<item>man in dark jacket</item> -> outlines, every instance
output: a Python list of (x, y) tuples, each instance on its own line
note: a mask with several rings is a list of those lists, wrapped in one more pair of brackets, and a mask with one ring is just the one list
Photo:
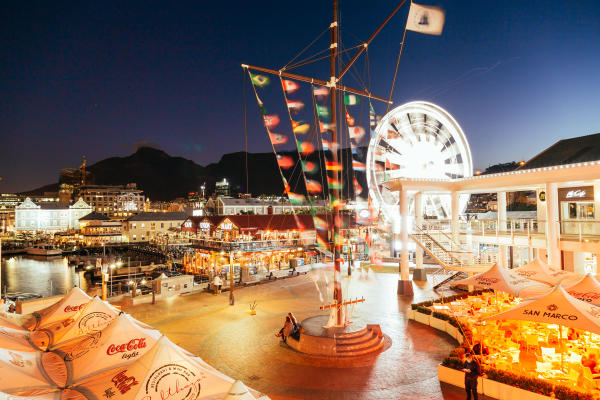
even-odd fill
[(467, 395), (466, 400), (478, 400), (477, 387), (478, 382), (477, 381), (478, 377), (482, 375), (481, 372), (481, 368), (479, 364), (473, 357), (471, 353), (465, 354), (466, 359), (463, 368), (464, 373), (465, 371), (465, 388)]

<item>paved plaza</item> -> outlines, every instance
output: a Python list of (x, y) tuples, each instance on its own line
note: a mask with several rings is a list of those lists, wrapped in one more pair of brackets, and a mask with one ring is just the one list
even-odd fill
[[(437, 377), (437, 365), (458, 344), (445, 334), (407, 319), (406, 312), (412, 300), (396, 296), (397, 274), (356, 271), (352, 277), (343, 277), (344, 297), (349, 298), (365, 297), (367, 301), (355, 308), (353, 315), (369, 323), (379, 323), (385, 335), (387, 349), (374, 360), (360, 359), (357, 366), (340, 368), (295, 352), (274, 335), (282, 326), (286, 312), (292, 311), (299, 320), (323, 313), (318, 309), (323, 300), (331, 299), (333, 273), (331, 267), (324, 267), (301, 276), (236, 290), (234, 307), (229, 305), (229, 294), (212, 295), (205, 293), (172, 298), (155, 304), (139, 305), (125, 310), (135, 317), (159, 329), (175, 343), (200, 356), (207, 362), (231, 377), (239, 379), (276, 400), (291, 399), (464, 399), (463, 390), (440, 384)], [(422, 301), (436, 296), (428, 283), (415, 287), (415, 295), (412, 301)], [(249, 302), (257, 302), (257, 316), (249, 315)]]

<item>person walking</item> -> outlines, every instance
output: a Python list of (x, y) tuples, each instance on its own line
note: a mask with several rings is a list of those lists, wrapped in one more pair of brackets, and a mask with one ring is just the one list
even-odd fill
[(220, 276), (219, 275), (215, 275), (215, 276), (212, 283), (214, 292), (215, 295), (221, 292), (221, 288), (223, 284), (223, 282)]
[(464, 373), (465, 371), (465, 388), (467, 395), (466, 400), (478, 400), (477, 386), (478, 384), (478, 377), (482, 375), (480, 366), (478, 362), (473, 357), (472, 353), (465, 353), (465, 362), (463, 368)]

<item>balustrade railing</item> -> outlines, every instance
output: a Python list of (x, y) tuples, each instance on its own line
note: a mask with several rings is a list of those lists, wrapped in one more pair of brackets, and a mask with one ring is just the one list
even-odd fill
[(199, 247), (217, 249), (223, 251), (236, 251), (240, 250), (242, 251), (263, 250), (281, 248), (289, 248), (303, 246), (304, 244), (302, 239), (296, 238), (294, 239), (258, 240), (256, 241), (238, 241), (234, 240), (226, 241), (211, 239), (192, 239), (192, 247)]

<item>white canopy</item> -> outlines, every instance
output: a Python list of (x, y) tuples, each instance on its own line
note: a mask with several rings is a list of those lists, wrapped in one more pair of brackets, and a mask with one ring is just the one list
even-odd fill
[[(17, 395), (30, 395), (46, 391), (55, 389), (57, 385), (64, 384), (66, 376), (60, 369), (60, 365), (57, 361), (62, 362), (56, 355), (47, 356), (48, 353), (34, 352), (25, 352), (14, 350), (0, 349), (0, 386), (5, 393)], [(51, 372), (47, 372), (44, 365), (49, 365)], [(56, 382), (52, 380), (51, 376), (55, 378)], [(59, 368), (54, 368), (57, 364)]]
[(508, 293), (520, 297), (527, 297), (538, 296), (549, 291), (550, 287), (548, 285), (515, 275), (510, 271), (495, 264), (485, 272), (480, 273), (468, 278), (453, 282), (453, 284), (467, 285), (471, 285), (483, 288), (487, 288)]
[(166, 394), (169, 400), (180, 400), (191, 399), (202, 400), (220, 400), (226, 395), (233, 381), (232, 379), (211, 369), (206, 368), (180, 348), (163, 336), (149, 351), (132, 364), (96, 375), (71, 387), (72, 390), (80, 392), (90, 398), (108, 397), (112, 400), (162, 400)]
[(45, 350), (49, 342), (49, 338), (47, 333), (42, 331), (36, 331), (32, 332), (22, 329), (16, 329), (0, 326), (0, 348), (9, 350), (32, 351), (36, 351)]
[(546, 263), (539, 258), (535, 258), (533, 261), (523, 266), (511, 270), (511, 272), (520, 276), (526, 278), (541, 282), (550, 284), (554, 286), (562, 282), (565, 283), (569, 280), (575, 281), (581, 278), (582, 275), (571, 272), (558, 269), (551, 266)]
[(569, 294), (573, 296), (582, 301), (599, 306), (600, 306), (600, 283), (589, 273), (580, 280), (568, 286), (563, 284)]
[(25, 329), (26, 322), (31, 319), (34, 319), (32, 315), (30, 314), (23, 315), (4, 312), (0, 312), (0, 326), (5, 327), (16, 329)]
[(33, 326), (28, 326), (28, 328), (32, 330), (45, 328), (56, 323), (72, 317), (88, 303), (92, 299), (83, 291), (77, 287), (73, 287), (60, 301), (42, 310), (33, 313), (35, 320)]
[(149, 351), (161, 337), (160, 331), (152, 328), (148, 329), (138, 325), (134, 319), (125, 313), (121, 313), (118, 317), (113, 320), (106, 328), (98, 332), (94, 332), (86, 335), (81, 339), (69, 342), (52, 350), (64, 359), (69, 377), (68, 385), (105, 371), (133, 363)]
[(246, 386), (240, 380), (236, 380), (231, 387), (228, 392), (228, 394), (221, 400), (255, 400), (255, 397), (251, 394)]
[(487, 320), (525, 320), (565, 326), (600, 334), (600, 307), (585, 303), (568, 294), (562, 286), (558, 285), (545, 295), (535, 299), (527, 300), (507, 311), (485, 318)]
[(60, 344), (76, 339), (93, 332), (97, 332), (105, 328), (113, 319), (117, 317), (120, 311), (108, 303), (96, 296), (91, 300), (70, 319), (64, 321), (64, 323), (52, 325), (51, 329), (47, 330), (51, 339), (51, 346), (54, 347)]

